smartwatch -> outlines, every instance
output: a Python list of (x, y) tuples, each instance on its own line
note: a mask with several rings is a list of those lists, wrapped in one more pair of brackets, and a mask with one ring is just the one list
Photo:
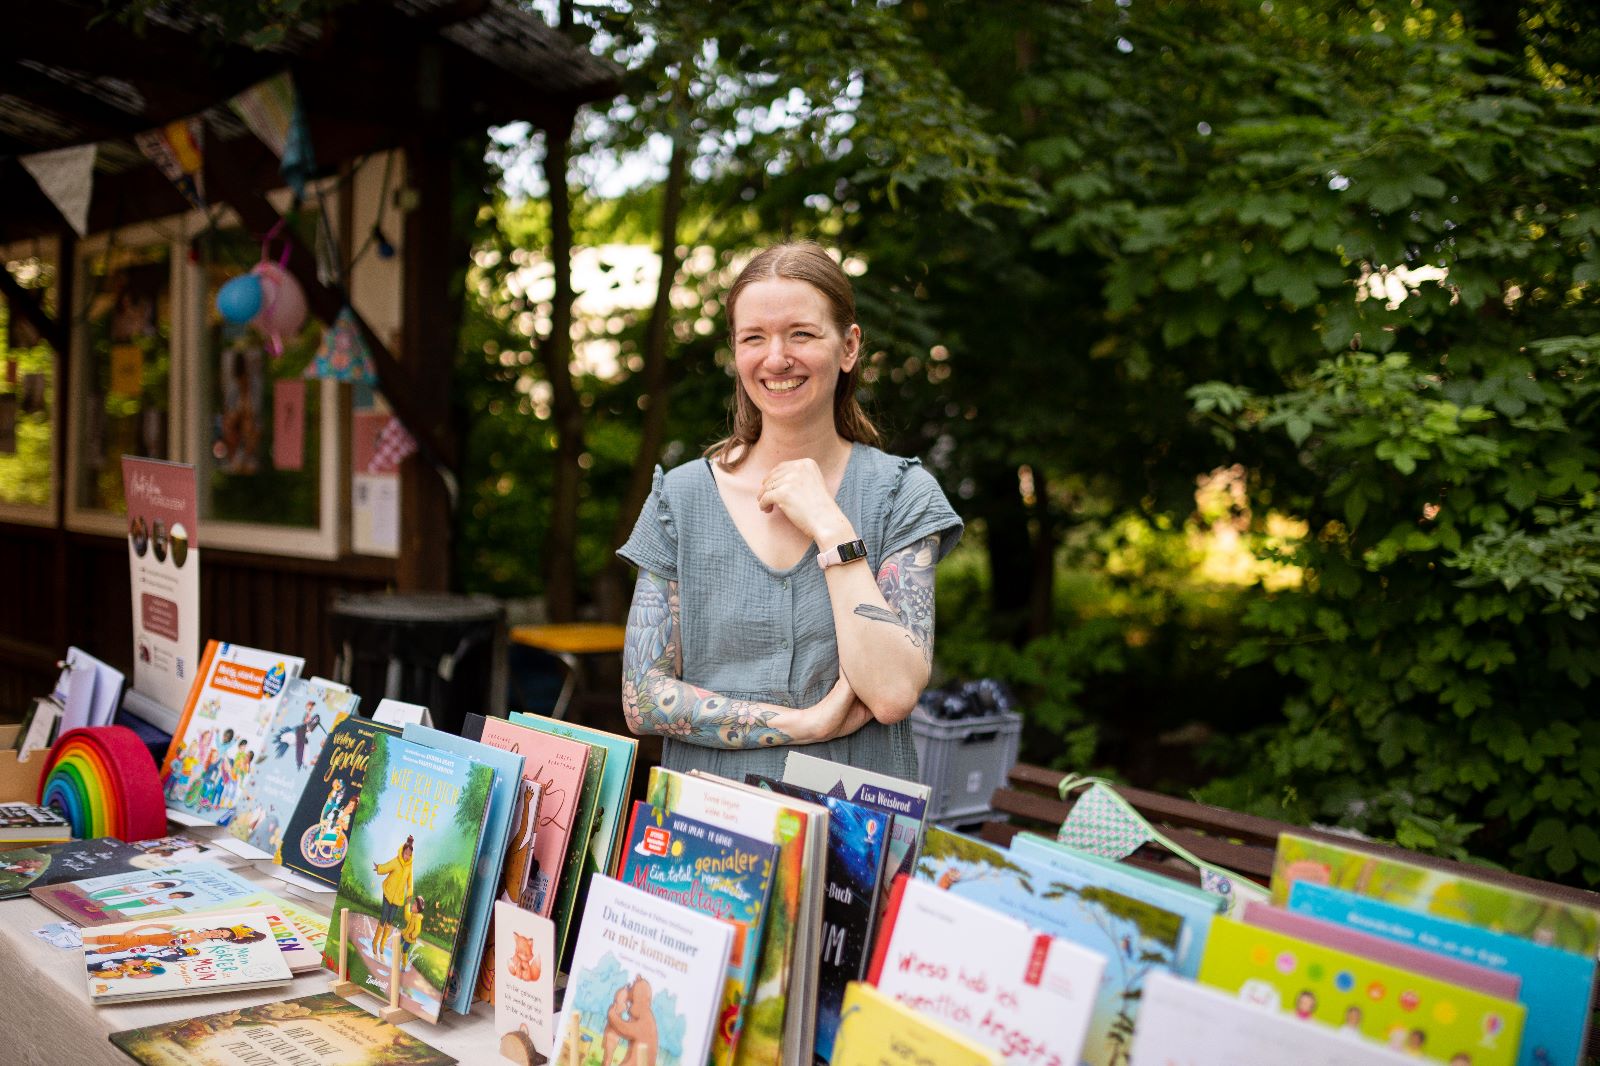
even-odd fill
[(864, 540), (858, 539), (841, 544), (827, 551), (822, 552), (818, 555), (817, 560), (819, 567), (824, 569), (866, 557), (867, 552)]

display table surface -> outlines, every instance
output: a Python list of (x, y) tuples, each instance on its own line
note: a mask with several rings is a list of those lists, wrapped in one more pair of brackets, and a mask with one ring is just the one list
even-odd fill
[[(111, 1032), (326, 992), (334, 974), (322, 969), (298, 975), (291, 984), (251, 992), (198, 995), (116, 1006), (95, 1006), (90, 1003), (82, 951), (58, 948), (33, 935), (32, 931), (63, 919), (30, 897), (0, 902), (0, 1062), (13, 1066), (128, 1066), (133, 1061), (107, 1040)], [(418, 1020), (401, 1025), (405, 1031), (468, 1065), (501, 1063), (493, 1025), (493, 1006), (478, 1002), (469, 1016), (456, 1015), (446, 1010), (437, 1026)], [(332, 907), (334, 894), (301, 895), (256, 867), (269, 868), (270, 862), (237, 867), (234, 871), (301, 907), (323, 913)], [(381, 1003), (370, 995), (358, 995), (352, 1000), (375, 1014)], [(207, 839), (218, 831), (185, 829), (192, 838)]]

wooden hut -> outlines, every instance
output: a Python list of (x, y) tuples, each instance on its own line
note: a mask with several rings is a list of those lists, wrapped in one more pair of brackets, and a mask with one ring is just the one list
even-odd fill
[[(525, 120), (564, 139), (578, 106), (616, 93), (618, 74), (514, 0), (356, 0), (260, 49), (231, 42), (175, 5), (155, 10), (139, 28), (107, 18), (100, 3), (38, 0), (8, 11), (0, 45), (0, 286), (6, 320), (0, 377), (0, 709), (16, 712), (48, 689), (63, 649), (74, 643), (125, 669), (131, 667), (132, 623), (119, 454), (128, 453), (196, 463), (199, 469), (202, 633), (306, 657), (309, 671), (332, 669), (326, 606), (337, 591), (448, 589), (453, 495), (461, 441), (448, 404), (461, 307), (451, 285), (468, 264), (467, 233), (451, 212), (478, 192), (454, 188), (453, 159), (492, 126)], [(256, 261), (260, 241), (290, 210), (279, 158), (228, 105), (240, 92), (287, 71), (304, 111), (317, 166), (311, 194), (290, 220), (288, 269), (302, 285), (312, 317), (299, 353), (348, 305), (373, 356), (378, 387), (303, 378), (272, 357), (229, 349), (213, 303), (218, 284)], [(80, 238), (25, 164), (36, 152), (96, 144), (86, 235)], [(137, 145), (138, 134), (202, 115), (204, 209), (187, 200)], [(420, 447), (392, 470), (372, 454), (395, 417)]]

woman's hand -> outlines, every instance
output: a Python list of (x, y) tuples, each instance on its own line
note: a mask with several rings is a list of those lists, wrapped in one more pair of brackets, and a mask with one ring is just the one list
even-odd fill
[(827, 695), (805, 712), (806, 732), (804, 743), (821, 742), (851, 735), (873, 719), (871, 712), (856, 696), (846, 679), (842, 675)]
[(855, 538), (850, 525), (828, 488), (820, 467), (814, 459), (808, 457), (780, 463), (773, 467), (758, 490), (757, 502), (763, 512), (770, 513), (775, 507), (810, 540), (830, 539), (830, 545)]

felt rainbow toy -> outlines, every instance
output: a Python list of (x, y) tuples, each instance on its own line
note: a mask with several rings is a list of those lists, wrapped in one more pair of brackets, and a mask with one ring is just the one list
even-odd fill
[(121, 726), (74, 728), (61, 736), (50, 752), (40, 786), (39, 804), (55, 808), (69, 821), (74, 837), (81, 839), (114, 836), (129, 842), (163, 836), (166, 832), (165, 802), (157, 768), (144, 744), (133, 731)]

